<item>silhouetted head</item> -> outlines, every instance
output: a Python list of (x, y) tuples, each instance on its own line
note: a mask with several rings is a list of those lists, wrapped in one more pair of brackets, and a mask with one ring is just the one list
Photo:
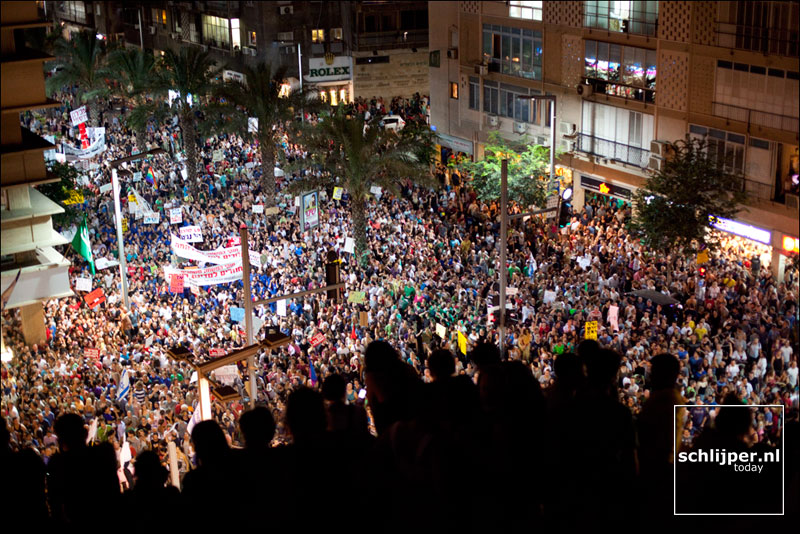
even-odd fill
[(6, 420), (7, 419), (3, 418), (2, 423), (2, 428), (0, 428), (0, 445), (3, 449), (3, 451), (7, 450), (10, 444), (10, 433), (8, 429)]
[(621, 356), (615, 351), (608, 349), (601, 349), (589, 352), (584, 362), (586, 366), (587, 380), (590, 386), (599, 387), (613, 386), (621, 363)]
[(674, 388), (680, 371), (680, 365), (678, 359), (673, 355), (666, 353), (662, 353), (655, 356), (650, 360), (651, 366), (651, 381), (653, 390), (661, 390)]
[(276, 424), (273, 416), (270, 410), (262, 405), (243, 413), (239, 421), (239, 425), (247, 448), (260, 447), (268, 447), (274, 435), (276, 428)]
[(367, 346), (364, 359), (366, 372), (390, 372), (400, 360), (399, 353), (387, 342), (378, 340), (372, 342)]
[(168, 478), (168, 470), (162, 465), (156, 452), (151, 450), (145, 450), (136, 456), (134, 465), (135, 469), (136, 488), (158, 488), (164, 486)]
[(77, 414), (70, 413), (61, 416), (55, 421), (54, 428), (56, 434), (58, 438), (59, 446), (62, 451), (70, 451), (79, 449), (86, 446), (86, 440), (88, 436), (88, 432), (84, 425), (83, 419)]
[(346, 393), (346, 382), (342, 376), (338, 374), (332, 374), (325, 379), (322, 386), (322, 394), (325, 400), (334, 402), (343, 401)]
[(285, 419), (295, 443), (300, 444), (312, 442), (324, 436), (327, 426), (327, 416), (321, 394), (309, 388), (303, 387), (292, 392), (289, 396), (286, 409)]
[(199, 465), (207, 465), (217, 463), (225, 457), (229, 450), (228, 444), (225, 435), (219, 425), (214, 420), (206, 420), (199, 423), (194, 427), (191, 436), (192, 441), (198, 460)]
[(432, 353), (428, 360), (428, 365), (431, 375), (434, 380), (440, 380), (444, 378), (452, 376), (455, 372), (455, 358), (449, 350), (443, 349), (438, 349)]
[(474, 348), (470, 354), (470, 358), (481, 372), (487, 367), (494, 365), (498, 365), (501, 361), (501, 356), (499, 348), (492, 343), (486, 342), (479, 342)]
[(751, 409), (742, 403), (735, 393), (728, 393), (724, 398), (722, 402), (722, 406), (715, 420), (715, 428), (722, 437), (730, 439), (742, 439), (749, 433), (752, 422)]
[(560, 388), (570, 390), (576, 390), (581, 386), (584, 379), (583, 367), (579, 358), (576, 354), (569, 352), (561, 355), (556, 358), (554, 362), (554, 371), (556, 375), (557, 383)]
[(587, 359), (596, 354), (601, 350), (600, 344), (595, 340), (584, 340), (580, 342), (577, 348), (577, 352), (580, 360), (585, 366)]

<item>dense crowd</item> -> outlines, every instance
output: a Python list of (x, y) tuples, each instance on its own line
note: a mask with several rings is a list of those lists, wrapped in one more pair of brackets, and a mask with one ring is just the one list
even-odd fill
[[(187, 510), (207, 510), (224, 494), (246, 457), (270, 483), (248, 478), (247, 515), (260, 510), (256, 495), (270, 498), (279, 521), (315, 523), (317, 517), (302, 517), (306, 506), (328, 514), (371, 506), (367, 519), (386, 521), (376, 511), (395, 519), (397, 530), (414, 522), (402, 512), (407, 506), (444, 524), (470, 525), (470, 509), (481, 526), (499, 520), (516, 529), (529, 521), (563, 521), (564, 529), (579, 526), (579, 518), (566, 518), (570, 504), (586, 498), (588, 509), (610, 520), (627, 516), (612, 509), (611, 496), (657, 480), (671, 460), (672, 418), (652, 415), (654, 401), (706, 405), (732, 398), (744, 403), (783, 405), (787, 411), (767, 410), (753, 420), (758, 443), (779, 444), (781, 421), (796, 419), (798, 407), (798, 272), (790, 265), (782, 282), (773, 279), (766, 260), (750, 264), (757, 251), (747, 241), (727, 236), (701, 272), (695, 256), (653, 254), (625, 231), (631, 208), (609, 197), (590, 198), (564, 228), (539, 216), (512, 224), (508, 241), (509, 299), (520, 319), (508, 327), (503, 355), (492, 348), (501, 341), (488, 313), (496, 293), (499, 205), (481, 202), (453, 170), (436, 169), (443, 187), (433, 191), (404, 184), (400, 198), (379, 194), (369, 206), (369, 265), (361, 270), (343, 246), (351, 234), (346, 191), (341, 201), (322, 191), (320, 226), (302, 232), (293, 197), (281, 195), (278, 215), (255, 214), (252, 207), (261, 203), (258, 147), (233, 134), (200, 140), (202, 188), (197, 198), (188, 198), (177, 122), (149, 128), (149, 148), (161, 146), (167, 153), (150, 158), (157, 186), (127, 181), (162, 215), (157, 225), (129, 216), (125, 243), (131, 306), (123, 307), (117, 267), (90, 272), (86, 262), (70, 250), (72, 280), (86, 276), (105, 291), (106, 301), (91, 310), (79, 295), (46, 303), (47, 342), (28, 347), (21, 342), (16, 316), (4, 314), (3, 334), (15, 357), (2, 367), (3, 409), (13, 450), (33, 450), (52, 473), (64, 458), (64, 442), (110, 444), (116, 452), (116, 478), (105, 487), (137, 488), (140, 470), (157, 487), (173, 441)], [(171, 254), (170, 241), (180, 225), (201, 225), (204, 251), (234, 244), (243, 223), (262, 262), (253, 272), (252, 292), (260, 299), (325, 285), (324, 259), (329, 249), (338, 251), (347, 288), (342, 302), (327, 301), (324, 293), (257, 308), (263, 337), (272, 327), (291, 337), (291, 344), (257, 359), (258, 423), (274, 420), (274, 432), (247, 429), (243, 400), (213, 405), (215, 423), (196, 424), (197, 392), (193, 368), (170, 360), (165, 350), (182, 343), (203, 359), (214, 349), (230, 350), (244, 345), (243, 325), (233, 320), (230, 308), (243, 305), (242, 281), (172, 293), (164, 268), (195, 265)], [(110, 178), (109, 161), (131, 154), (135, 138), (110, 107), (101, 115), (108, 141), (98, 169), (86, 173), (94, 194), (85, 205), (95, 259), (115, 260), (117, 246), (112, 195), (98, 191)], [(426, 97), (355, 102), (356, 111), (374, 114), (395, 113), (413, 121), (425, 114)], [(68, 93), (62, 110), (23, 117), (29, 128), (68, 141)], [(712, 419), (692, 409), (679, 412), (679, 441), (688, 447)], [(675, 368), (667, 397), (657, 397), (655, 355), (673, 354)], [(672, 307), (630, 293), (648, 289), (679, 301)], [(288, 162), (308, 155), (287, 137), (281, 147)], [(598, 345), (584, 343), (586, 321), (598, 321)], [(117, 398), (123, 371), (132, 377), (130, 394)], [(62, 490), (57, 521), (72, 521)], [(525, 487), (522, 481), (546, 476), (563, 481)], [(170, 225), (169, 208), (182, 206), (182, 224)], [(243, 366), (232, 384), (245, 396)], [(297, 172), (279, 178), (279, 191), (299, 176)], [(347, 302), (350, 292), (365, 292), (364, 303)], [(481, 495), (481, 487), (508, 488), (494, 495)], [(644, 475), (633, 460), (638, 447)], [(239, 457), (227, 448), (247, 445)], [(128, 165), (133, 172), (145, 169), (141, 162)], [(576, 491), (570, 480), (585, 481)], [(162, 497), (180, 503), (178, 494)], [(325, 341), (311, 344), (318, 332)]]

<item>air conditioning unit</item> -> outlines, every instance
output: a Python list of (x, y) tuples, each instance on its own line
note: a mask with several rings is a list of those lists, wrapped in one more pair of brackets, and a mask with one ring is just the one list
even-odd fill
[(545, 135), (539, 135), (535, 137), (535, 144), (541, 146), (549, 146), (550, 144), (550, 137)]
[(658, 156), (652, 156), (649, 158), (648, 169), (655, 172), (659, 172), (663, 170), (664, 165), (665, 161), (664, 159)]
[(487, 122), (488, 126), (495, 128), (499, 126), (500, 120), (499, 122), (499, 117), (495, 115), (488, 115), (487, 118)]
[(450, 59), (458, 59), (458, 49), (456, 48), (449, 48), (447, 51), (447, 58)]
[(523, 134), (527, 131), (528, 125), (524, 122), (519, 122), (515, 121), (514, 124), (514, 132), (518, 134)]
[(279, 14), (282, 15), (292, 15), (293, 13), (293, 6), (279, 6)]
[(156, 33), (156, 26), (149, 26), (149, 32), (151, 35), (155, 35)]
[(576, 91), (579, 96), (586, 97), (592, 96), (594, 89), (592, 85), (588, 84), (580, 84), (576, 86)]
[(247, 47), (243, 49), (244, 53), (252, 56), (256, 56), (257, 54), (257, 49), (255, 48), (251, 48)]
[(561, 121), (559, 125), (559, 132), (562, 136), (566, 136), (568, 137), (576, 135), (576, 124), (563, 121)]
[(562, 139), (559, 143), (559, 151), (567, 153), (572, 153), (576, 151), (577, 147), (577, 142), (567, 139)]
[(205, 45), (201, 45), (201, 47), (202, 51), (207, 52), (209, 48), (209, 46), (204, 44)]
[(790, 194), (786, 194), (786, 207), (797, 212), (800, 208), (800, 204), (799, 197), (796, 195)]
[(181, 33), (177, 32), (171, 32), (170, 35), (171, 38), (175, 40), (180, 40), (181, 38)]

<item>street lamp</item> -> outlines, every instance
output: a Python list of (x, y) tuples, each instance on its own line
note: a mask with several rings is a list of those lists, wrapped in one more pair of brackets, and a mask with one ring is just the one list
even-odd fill
[(120, 202), (120, 187), (117, 175), (117, 167), (123, 163), (138, 160), (145, 156), (166, 153), (162, 148), (157, 148), (149, 151), (132, 155), (109, 162), (111, 167), (112, 181), (112, 187), (114, 198), (116, 226), (118, 241), (118, 252), (124, 307), (129, 309), (129, 302), (126, 258), (124, 250), (124, 243), (122, 225)]

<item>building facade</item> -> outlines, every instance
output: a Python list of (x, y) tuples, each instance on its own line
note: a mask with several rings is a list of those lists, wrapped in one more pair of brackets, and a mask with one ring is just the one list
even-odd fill
[(786, 244), (797, 246), (798, 190), (798, 49), (800, 6), (797, 2), (613, 1), (550, 2), (513, 0), (506, 2), (429, 2), (430, 46), (431, 122), (447, 149), (480, 158), (489, 132), (494, 130), (511, 139), (526, 135), (536, 144), (550, 144), (549, 102), (516, 98), (520, 96), (555, 95), (557, 147), (561, 151), (556, 172), (573, 182), (575, 207), (581, 208), (587, 194), (604, 194), (625, 201), (642, 185), (648, 172), (663, 164), (664, 143), (696, 135), (714, 144), (731, 169), (743, 173), (748, 200), (730, 229), (752, 227), (763, 232), (737, 231), (742, 234), (766, 236), (775, 274), (782, 276)]
[(65, 212), (63, 208), (38, 191), (34, 186), (59, 180), (48, 174), (43, 152), (52, 149), (54, 145), (20, 125), (20, 113), (28, 110), (56, 107), (60, 104), (46, 98), (43, 62), (54, 58), (46, 54), (26, 47), (20, 34), (26, 29), (41, 27), (48, 24), (41, 19), (36, 2), (3, 2), (2, 7), (2, 85), (2, 160), (0, 168), (0, 215), (2, 223), (0, 234), (0, 247), (2, 255), (2, 292), (15, 283), (4, 308), (21, 308), (22, 331), (26, 344), (42, 343), (46, 340), (43, 301), (72, 295), (68, 271), (70, 264), (54, 247), (69, 242), (53, 229), (51, 215)]

